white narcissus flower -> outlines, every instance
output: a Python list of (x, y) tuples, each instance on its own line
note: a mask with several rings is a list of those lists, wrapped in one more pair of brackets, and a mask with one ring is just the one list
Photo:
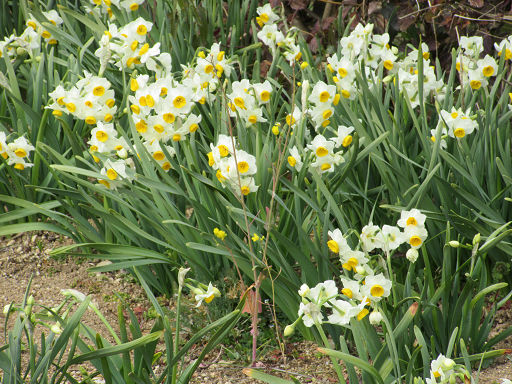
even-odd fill
[(342, 267), (347, 270), (356, 270), (357, 266), (366, 264), (370, 260), (365, 257), (365, 253), (361, 251), (357, 251), (349, 249), (347, 250), (343, 250), (340, 254), (340, 260), (342, 263)]
[(464, 36), (460, 38), (459, 46), (464, 50), (464, 54), (477, 58), (484, 49), (483, 42), (483, 38), (480, 36), (474, 36), (470, 37)]
[(365, 296), (372, 302), (378, 302), (383, 298), (389, 296), (391, 290), (392, 282), (386, 278), (384, 276), (381, 272), (380, 274), (372, 276), (367, 276), (365, 279), (365, 284), (361, 288), (361, 293)]
[(322, 135), (317, 135), (310, 144), (306, 147), (314, 153), (316, 157), (321, 158), (333, 153), (334, 144), (332, 141), (328, 140)]
[(115, 189), (121, 185), (121, 179), (129, 179), (126, 170), (126, 164), (127, 164), (125, 160), (118, 160), (114, 161), (107, 159), (104, 164), (104, 167), (100, 170), (101, 175), (105, 176), (105, 179), (98, 180), (99, 183), (103, 185), (109, 189)]
[(35, 149), (28, 141), (24, 136), (18, 138), (8, 145), (9, 149), (16, 157), (20, 158), (24, 158), (28, 157), (29, 153)]
[(256, 157), (242, 150), (236, 150), (236, 162), (235, 160), (235, 156), (232, 156), (229, 160), (228, 167), (229, 165), (228, 177), (234, 180), (238, 178), (238, 173), (242, 177), (254, 175), (257, 171), (256, 161)]
[(269, 46), (273, 54), (274, 54), (278, 44), (284, 40), (284, 36), (282, 32), (278, 28), (276, 24), (268, 24), (263, 26), (262, 30), (257, 33), (257, 37), (262, 40), (265, 45)]
[(431, 373), (436, 379), (439, 378), (442, 380), (454, 373), (455, 362), (451, 359), (445, 357), (444, 355), (440, 354), (437, 359), (436, 359), (431, 362)]
[(404, 230), (404, 236), (406, 240), (411, 246), (411, 247), (416, 249), (422, 246), (423, 243), (428, 236), (428, 232), (424, 227), (416, 226), (407, 226)]
[(504, 39), (498, 44), (499, 43), (494, 43), (494, 47), (498, 52), (498, 56), (502, 57), (500, 56), (505, 53), (505, 60), (507, 60), (512, 59), (512, 42), (508, 39)]
[(308, 304), (301, 303), (298, 312), (298, 316), (302, 318), (303, 322), (306, 327), (311, 327), (315, 324), (321, 324), (322, 322), (323, 316), (320, 308), (317, 304), (313, 302), (306, 303)]
[(327, 242), (327, 245), (332, 252), (336, 254), (340, 254), (347, 251), (351, 250), (350, 247), (347, 242), (340, 229), (336, 228), (336, 229), (332, 231), (328, 231), (328, 236), (332, 239)]
[(202, 290), (200, 290), (204, 293), (199, 293), (195, 295), (195, 299), (197, 302), (196, 307), (198, 307), (202, 304), (203, 300), (207, 303), (209, 303), (216, 297), (220, 297), (221, 295), (220, 291), (215, 287), (213, 286), (211, 282), (210, 282), (208, 286), (206, 291)]
[(378, 325), (383, 319), (383, 318), (382, 314), (378, 311), (373, 311), (369, 316), (369, 320), (372, 325)]
[(323, 305), (329, 307), (329, 302), (334, 299), (334, 298), (338, 293), (338, 288), (336, 287), (336, 283), (332, 280), (328, 280), (321, 283), (318, 283), (315, 287), (311, 288), (307, 296), (311, 300), (319, 305)]
[(10, 151), (7, 144), (6, 139), (7, 141), (7, 137), (5, 132), (0, 131), (0, 156), (1, 156), (5, 159), (7, 159), (9, 156)]
[(255, 95), (259, 103), (264, 104), (268, 103), (270, 100), (271, 95), (273, 90), (271, 83), (267, 80), (266, 79), (264, 83), (260, 83), (254, 84), (252, 86), (254, 90)]
[[(447, 143), (445, 139), (442, 137), (446, 137), (448, 133), (447, 132), (446, 128), (442, 128), (441, 130), (440, 143), (439, 145), (441, 149), (446, 149), (447, 147)], [(437, 139), (436, 138), (438, 134), (440, 128), (439, 126), (434, 129), (430, 130), (431, 137), (430, 138), (433, 143), (435, 143)]]
[(405, 210), (401, 211), (401, 216), (397, 223), (398, 226), (404, 228), (408, 226), (417, 226), (421, 227), (424, 226), (426, 215), (422, 214), (419, 210), (414, 208), (409, 211)]
[(496, 76), (498, 68), (496, 61), (493, 57), (487, 55), (482, 59), (477, 61), (477, 67), (481, 70), (482, 74), (486, 77)]
[(362, 228), (360, 236), (360, 240), (363, 248), (365, 252), (370, 252), (376, 248), (381, 248), (381, 240), (378, 235), (380, 231), (379, 227), (370, 222), (370, 223)]
[(268, 3), (264, 5), (259, 7), (258, 7), (256, 11), (257, 11), (258, 17), (256, 17), (256, 21), (261, 28), (264, 25), (271, 24), (275, 23), (280, 18), (273, 11), (270, 4)]
[(308, 99), (308, 101), (316, 106), (320, 104), (330, 104), (334, 99), (336, 92), (336, 85), (327, 85), (324, 81), (320, 81), (315, 84), (312, 90), (311, 94)]
[(289, 155), (287, 159), (289, 165), (299, 171), (299, 173), (302, 168), (303, 164), (300, 155), (296, 146), (295, 146), (289, 150)]
[(360, 285), (358, 281), (353, 280), (342, 277), (340, 277), (341, 282), (343, 286), (341, 293), (350, 299), (358, 300), (362, 300), (363, 297), (360, 292)]
[(337, 135), (335, 138), (331, 138), (331, 140), (335, 143), (335, 147), (339, 147), (342, 146), (346, 148), (352, 143), (352, 137), (351, 133), (354, 131), (354, 127), (350, 126), (351, 127), (345, 127), (347, 126), (340, 125), (339, 127), (338, 125)]
[(401, 232), (399, 228), (394, 226), (384, 225), (381, 230), (380, 234), (382, 241), (383, 245), (383, 249), (386, 251), (394, 250), (398, 248), (404, 241), (403, 233)]
[(335, 300), (331, 302), (332, 308), (333, 313), (328, 316), (328, 321), (332, 324), (340, 325), (344, 325), (349, 324), (351, 318), (355, 317), (359, 312), (359, 308), (344, 300)]

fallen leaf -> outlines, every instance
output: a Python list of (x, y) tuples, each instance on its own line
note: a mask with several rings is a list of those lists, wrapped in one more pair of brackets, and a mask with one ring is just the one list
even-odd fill
[[(242, 311), (242, 313), (246, 313), (253, 314), (254, 312), (254, 300), (255, 292), (254, 290), (250, 290), (247, 296), (244, 307)], [(258, 294), (257, 301), (257, 312), (261, 314), (262, 310), (261, 298)]]

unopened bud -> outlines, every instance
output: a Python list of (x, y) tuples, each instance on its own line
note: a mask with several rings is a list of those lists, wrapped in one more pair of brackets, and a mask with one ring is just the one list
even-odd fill
[(481, 237), (480, 233), (478, 233), (474, 236), (473, 241), (473, 246), (474, 246), (480, 243), (481, 239)]
[(383, 318), (382, 314), (378, 311), (373, 311), (369, 316), (369, 320), (372, 325), (377, 325), (381, 322)]
[(12, 303), (10, 304), (8, 304), (4, 306), (3, 310), (3, 314), (6, 315), (10, 312), (12, 307)]
[(455, 365), (455, 364), (454, 360), (448, 358), (444, 359), (444, 360), (442, 364), (444, 370), (448, 370), (452, 369)]
[(178, 274), (178, 283), (180, 287), (183, 287), (185, 279), (185, 277), (187, 273), (190, 269), (191, 268), (180, 268)]
[(293, 324), (289, 325), (287, 325), (284, 330), (284, 334), (283, 332), (284, 337), (288, 337), (292, 335), (295, 331), (295, 328)]
[(301, 63), (300, 67), (302, 70), (308, 67), (309, 63), (308, 65), (308, 62), (305, 62), (305, 61)]
[(453, 241), (449, 241), (448, 244), (450, 247), (457, 248), (461, 245), (460, 244), (458, 241), (452, 240)]
[(25, 314), (30, 317), (30, 316), (32, 312), (32, 308), (35, 301), (33, 296), (31, 294), (27, 300), (26, 306), (24, 309)]
[(304, 298), (305, 296), (309, 294), (310, 290), (309, 286), (306, 284), (302, 284), (298, 292), (299, 295)]
[(406, 258), (412, 263), (413, 263), (417, 260), (418, 256), (418, 252), (417, 249), (413, 248), (410, 248), (406, 253)]
[(58, 323), (56, 323), (51, 326), (50, 331), (56, 334), (58, 334), (62, 333), (62, 329)]

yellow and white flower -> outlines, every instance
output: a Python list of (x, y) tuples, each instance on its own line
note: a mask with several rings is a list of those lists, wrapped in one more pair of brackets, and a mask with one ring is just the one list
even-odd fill
[(387, 279), (381, 272), (380, 274), (371, 276), (367, 276), (364, 281), (365, 283), (361, 288), (362, 295), (367, 297), (372, 303), (380, 301), (381, 299), (389, 296), (391, 290), (392, 284), (391, 280)]
[(279, 20), (279, 16), (274, 13), (269, 3), (266, 4), (257, 8), (256, 11), (258, 15), (256, 18), (256, 21), (260, 27), (264, 26), (265, 25), (272, 24)]
[(367, 263), (369, 259), (365, 257), (365, 253), (357, 250), (353, 250), (349, 249), (342, 251), (340, 256), (340, 260), (343, 268), (349, 271), (351, 270), (356, 271), (357, 266), (363, 265)]
[(402, 228), (406, 228), (408, 226), (414, 226), (423, 227), (426, 219), (426, 215), (422, 214), (420, 210), (414, 208), (409, 211), (403, 210), (401, 213), (400, 219), (398, 220), (397, 225)]
[(289, 151), (289, 155), (287, 159), (288, 164), (293, 168), (300, 172), (301, 168), (302, 170), (303, 163), (301, 159), (301, 157), (296, 146), (293, 146)]
[(420, 226), (414, 226), (410, 225), (405, 227), (404, 232), (404, 236), (406, 240), (410, 245), (411, 247), (416, 249), (421, 247), (428, 236), (428, 232), (424, 227)]

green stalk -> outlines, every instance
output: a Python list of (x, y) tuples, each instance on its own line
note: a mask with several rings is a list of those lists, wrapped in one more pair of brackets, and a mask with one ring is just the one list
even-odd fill
[(122, 344), (121, 340), (120, 339), (110, 324), (98, 309), (92, 302), (89, 304), (89, 308), (91, 308), (103, 323), (110, 333), (116, 342), (118, 344)]
[(32, 171), (31, 178), (31, 185), (39, 185), (38, 181), (39, 179), (39, 170), (40, 166), (41, 156), (39, 149), (39, 146), (44, 136), (46, 128), (46, 124), (50, 110), (49, 109), (45, 109), (39, 126), (35, 145), (34, 164)]
[[(178, 355), (179, 349), (179, 340), (180, 324), (181, 302), (182, 285), (180, 284), (178, 288), (177, 304), (176, 311), (175, 333), (174, 348), (174, 356)], [(172, 368), (172, 379), (171, 383), (176, 384), (177, 378), (177, 368), (178, 370), (177, 364), (174, 364)]]
[[(337, 360), (335, 357), (330, 356), (332, 362), (338, 378), (340, 384), (345, 382), (341, 369)], [(316, 327), (319, 332), (325, 347), (329, 349), (331, 348), (331, 346), (321, 325), (322, 324), (319, 324), (315, 323)]]

